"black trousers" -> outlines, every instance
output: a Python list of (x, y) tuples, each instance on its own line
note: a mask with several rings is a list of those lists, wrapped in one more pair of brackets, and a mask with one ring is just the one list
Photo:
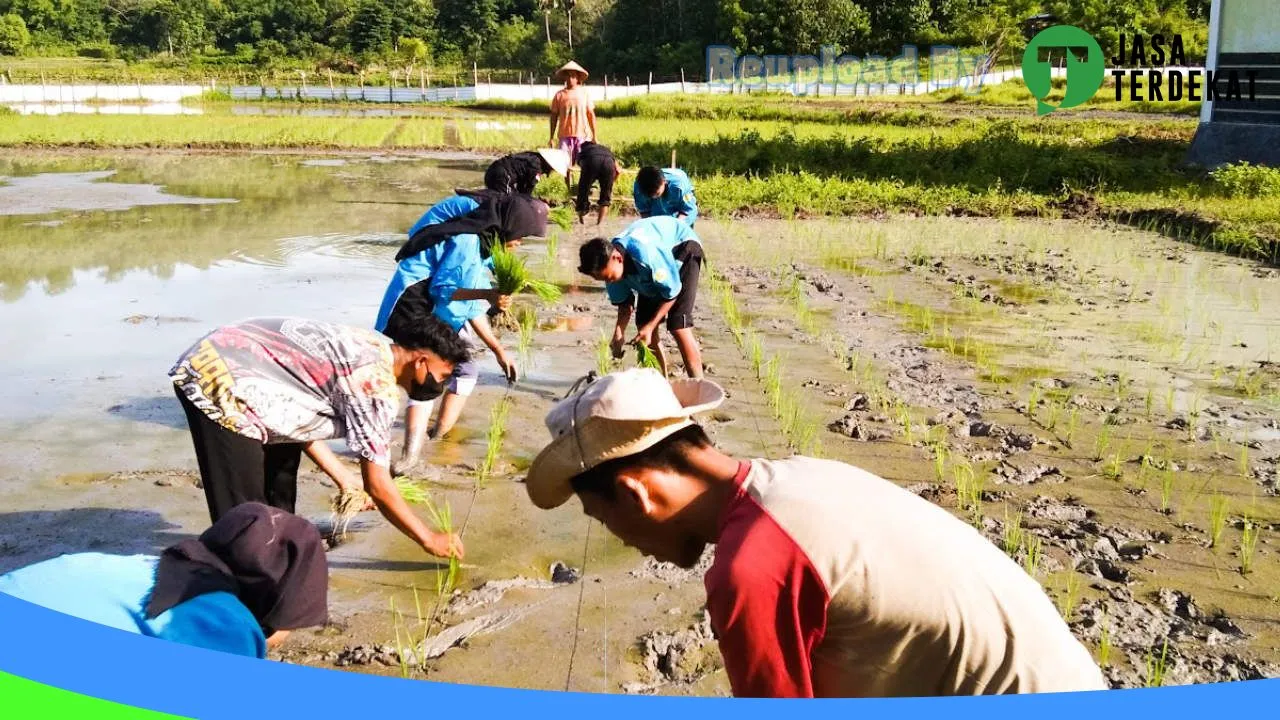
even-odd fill
[(175, 387), (175, 391), (187, 417), (211, 518), (214, 523), (233, 507), (248, 502), (259, 502), (291, 513), (295, 511), (298, 473), (305, 444), (265, 444), (231, 431), (212, 420)]

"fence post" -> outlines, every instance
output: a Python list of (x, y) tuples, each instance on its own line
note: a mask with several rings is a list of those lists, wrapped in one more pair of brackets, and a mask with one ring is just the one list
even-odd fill
[(553, 97), (551, 86), (551, 78), (549, 75), (547, 78), (547, 99), (550, 101)]
[(653, 74), (651, 70), (648, 75), (647, 94), (650, 94), (652, 91)]
[(478, 79), (478, 68), (477, 63), (473, 60), (473, 84), (478, 88), (479, 84)]
[(608, 81), (608, 76), (606, 73), (604, 76), (604, 100), (607, 101), (608, 99), (608, 90), (609, 86)]
[(685, 83), (685, 75), (684, 70), (682, 67), (680, 72), (681, 80), (681, 92), (686, 93), (687, 91)]

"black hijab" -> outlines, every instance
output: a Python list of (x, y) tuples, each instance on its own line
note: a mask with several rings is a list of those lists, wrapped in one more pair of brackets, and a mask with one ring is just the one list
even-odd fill
[(327, 621), (327, 562), (321, 536), (315, 527), (296, 515), (258, 503), (248, 503), (233, 507), (196, 540), (185, 540), (166, 549), (158, 562), (155, 584), (146, 608), (147, 618), (153, 618), (181, 603), (203, 594), (221, 591), (232, 593), (248, 608), (266, 633), (322, 625)]
[(422, 228), (405, 243), (395, 256), (397, 263), (454, 236), (464, 234), (475, 234), (481, 238), (481, 255), (486, 258), (490, 256), (496, 236), (504, 243), (522, 237), (540, 237), (545, 235), (549, 209), (547, 204), (528, 195), (504, 194), (486, 191), (457, 191), (462, 194), (480, 200), (480, 206), (466, 215)]

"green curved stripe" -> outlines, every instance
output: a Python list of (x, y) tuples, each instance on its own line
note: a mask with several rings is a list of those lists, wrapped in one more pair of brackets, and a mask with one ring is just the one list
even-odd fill
[(97, 720), (183, 720), (178, 716), (166, 714), (133, 707), (78, 694), (8, 674), (0, 672), (0, 717), (18, 720), (57, 718), (81, 718)]

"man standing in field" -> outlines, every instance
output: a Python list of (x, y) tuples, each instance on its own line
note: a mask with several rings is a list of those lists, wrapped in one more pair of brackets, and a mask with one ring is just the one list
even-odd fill
[[(564, 82), (564, 88), (556, 93), (550, 105), (550, 133), (549, 144), (568, 153), (571, 167), (578, 163), (578, 155), (582, 143), (597, 140), (594, 105), (584, 84), (588, 76), (587, 70), (575, 62), (570, 60), (556, 72), (556, 78)], [(571, 171), (565, 174), (567, 187), (571, 193), (573, 186)]]
[(634, 312), (638, 331), (630, 344), (642, 343), (653, 350), (665, 375), (668, 367), (657, 333), (659, 324), (664, 323), (676, 342), (689, 377), (702, 378), (703, 368), (699, 344), (694, 334), (694, 309), (701, 268), (704, 258), (701, 242), (692, 229), (682, 221), (666, 216), (638, 220), (611, 241), (601, 238), (590, 240), (580, 248), (580, 272), (605, 283), (607, 297), (617, 309), (617, 320), (611, 346), (615, 358), (622, 356), (628, 325)]
[(685, 222), (692, 227), (696, 222), (698, 215), (698, 207), (691, 180), (684, 171), (676, 168), (660, 168), (653, 166), (647, 166), (640, 169), (633, 187), (633, 197), (637, 211), (642, 218), (658, 216), (672, 216)]
[(705, 577), (707, 606), (734, 694), (749, 697), (874, 697), (1001, 694), (1098, 690), (1108, 687), (1087, 649), (1078, 642), (1038, 583), (976, 530), (943, 509), (883, 479), (844, 463), (801, 457), (779, 460), (733, 458), (714, 447), (693, 416), (719, 407), (725, 396), (721, 388), (705, 379), (668, 382), (650, 369), (608, 374), (555, 406), (545, 420), (554, 440), (534, 459), (525, 488), (536, 507), (553, 509), (578, 494), (585, 513), (644, 554), (691, 569), (711, 543), (716, 545), (714, 562)]

